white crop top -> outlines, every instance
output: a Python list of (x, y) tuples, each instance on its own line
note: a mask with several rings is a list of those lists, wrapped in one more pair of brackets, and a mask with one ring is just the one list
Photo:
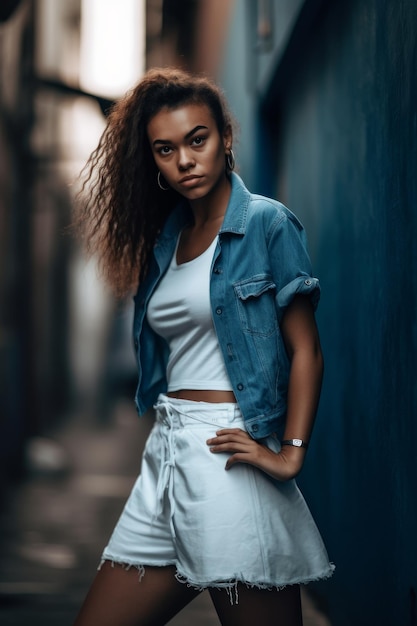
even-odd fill
[(217, 236), (207, 250), (193, 260), (178, 265), (176, 259), (179, 238), (169, 267), (150, 299), (147, 312), (147, 318), (151, 328), (168, 342), (170, 351), (167, 370), (168, 391), (177, 391), (183, 389), (212, 390), (222, 390), (231, 391), (232, 387), (228, 376), (212, 320), (210, 300), (210, 268), (217, 241)]

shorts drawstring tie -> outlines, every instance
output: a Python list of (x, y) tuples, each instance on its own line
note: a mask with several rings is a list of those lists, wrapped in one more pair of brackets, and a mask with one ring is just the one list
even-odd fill
[(156, 490), (157, 506), (154, 514), (154, 518), (163, 513), (164, 503), (164, 494), (167, 493), (170, 509), (170, 522), (173, 539), (175, 540), (175, 530), (173, 522), (173, 518), (175, 511), (175, 501), (173, 495), (173, 488), (174, 482), (173, 477), (173, 473), (175, 466), (175, 448), (174, 435), (175, 431), (174, 426), (175, 420), (175, 416), (172, 411), (169, 402), (163, 401), (159, 401), (155, 406), (159, 414), (161, 427), (160, 433), (162, 454), (161, 455), (159, 477)]

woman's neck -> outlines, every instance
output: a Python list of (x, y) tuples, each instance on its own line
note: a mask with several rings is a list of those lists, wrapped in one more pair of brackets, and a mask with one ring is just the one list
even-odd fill
[(225, 175), (219, 182), (211, 191), (208, 195), (200, 199), (189, 201), (194, 217), (194, 227), (204, 227), (223, 218), (225, 214), (231, 193), (231, 184), (229, 179)]

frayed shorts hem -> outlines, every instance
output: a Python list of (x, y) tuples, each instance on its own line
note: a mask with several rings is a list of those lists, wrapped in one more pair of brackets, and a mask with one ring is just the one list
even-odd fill
[(254, 588), (272, 591), (273, 590), (280, 591), (289, 586), (305, 584), (331, 578), (335, 569), (335, 565), (331, 562), (327, 570), (316, 576), (311, 578), (302, 578), (284, 582), (259, 582), (249, 581), (240, 576), (234, 576), (223, 580), (205, 581), (196, 581), (180, 571), (175, 562), (157, 563), (152, 563), (148, 562), (145, 564), (127, 563), (107, 556), (102, 558), (97, 570), (100, 570), (105, 562), (109, 562), (112, 567), (119, 565), (128, 571), (134, 567), (138, 572), (140, 582), (146, 574), (146, 567), (165, 567), (174, 566), (176, 570), (175, 577), (177, 581), (199, 592), (212, 589), (225, 590), (229, 597), (231, 604), (238, 604), (238, 585), (244, 585), (248, 588)]

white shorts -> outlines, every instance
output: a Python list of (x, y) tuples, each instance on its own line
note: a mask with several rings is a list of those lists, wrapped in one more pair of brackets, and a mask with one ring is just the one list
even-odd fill
[[(156, 421), (147, 441), (142, 462), (141, 473), (134, 486), (109, 542), (102, 555), (102, 560), (137, 567), (142, 575), (147, 566), (175, 566), (177, 579), (201, 590), (210, 587), (225, 588), (230, 592), (240, 582), (261, 588), (281, 587), (329, 577), (335, 568), (329, 561), (324, 545), (310, 512), (294, 480), (278, 483), (258, 469), (246, 464), (238, 464), (225, 471), (228, 454), (211, 453), (206, 442), (220, 428), (246, 428), (237, 404), (193, 402), (175, 399), (161, 395), (156, 405)], [(277, 452), (281, 448), (278, 439), (270, 436), (264, 443)]]

